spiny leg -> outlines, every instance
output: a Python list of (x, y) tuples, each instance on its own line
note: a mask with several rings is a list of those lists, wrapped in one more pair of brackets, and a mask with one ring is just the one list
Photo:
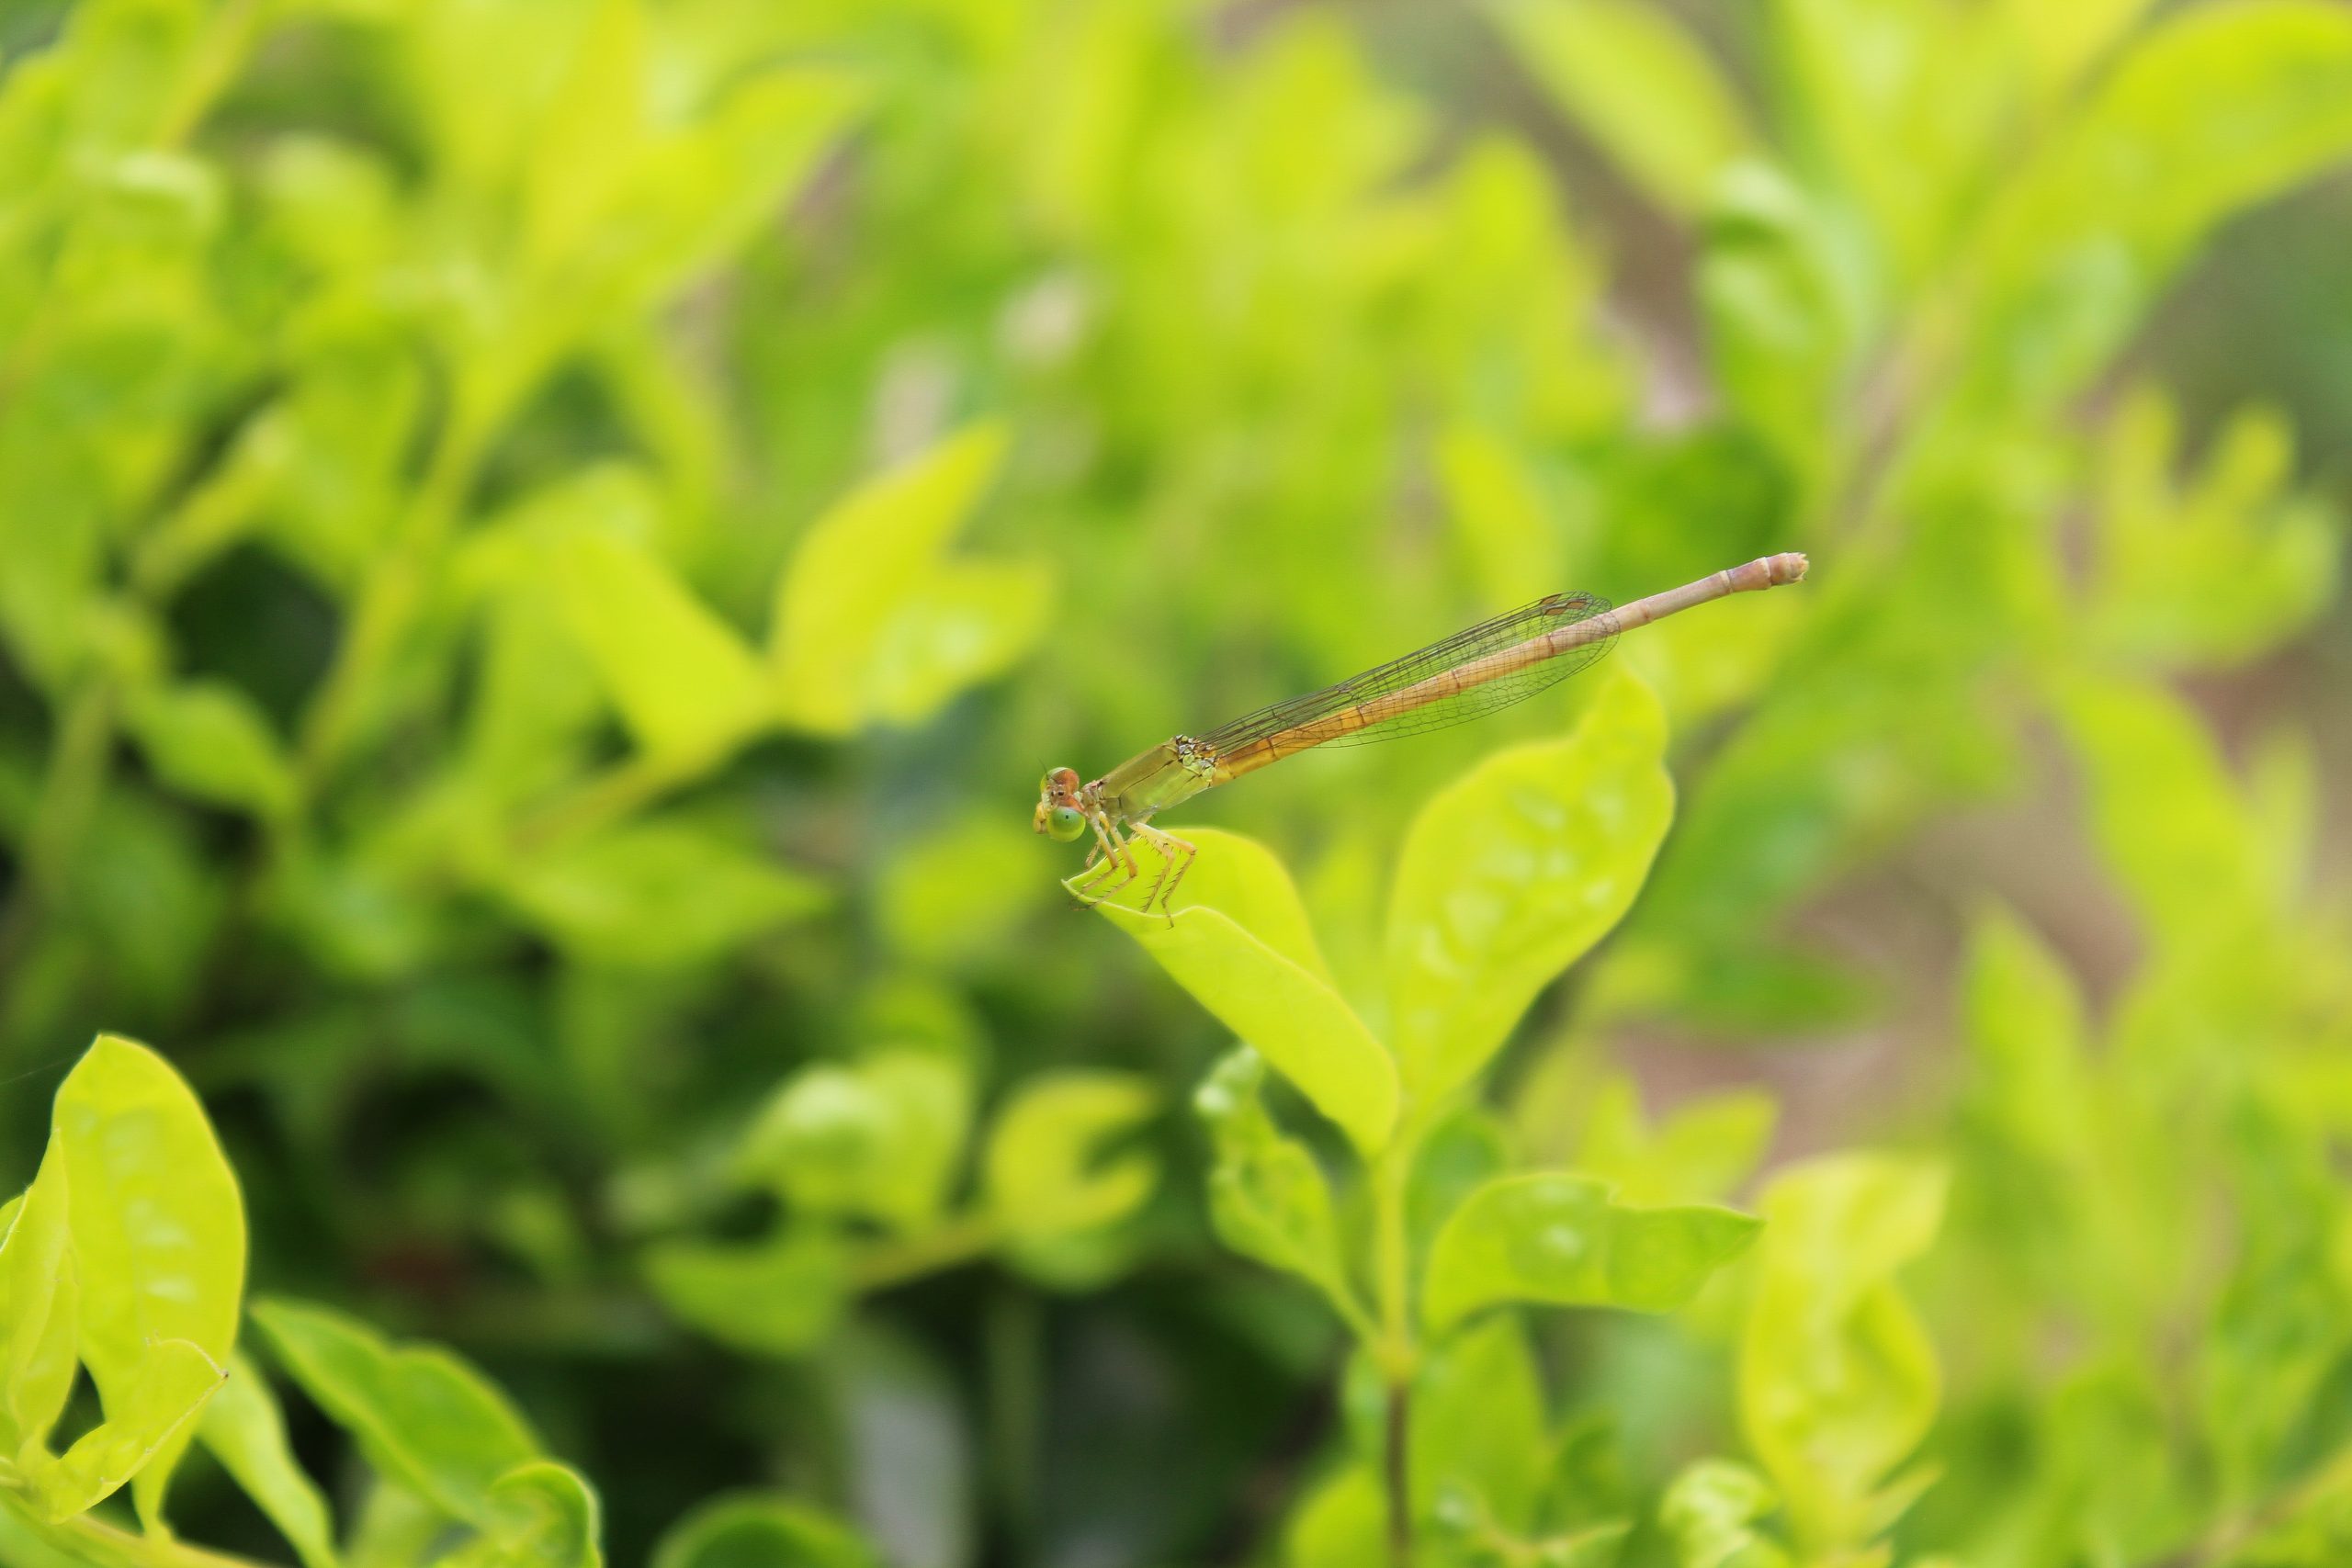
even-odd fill
[(1090, 907), (1092, 901), (1085, 896), (1092, 886), (1104, 881), (1108, 875), (1121, 869), (1119, 858), (1102, 822), (1090, 817), (1089, 823), (1095, 834), (1095, 843), (1091, 847), (1080, 873), (1067, 884), (1081, 908)]
[(1197, 846), (1189, 840), (1163, 832), (1163, 836), (1179, 851), (1181, 859), (1163, 895), (1163, 908), (1171, 909), (1170, 919), (1172, 923), (1172, 899), (1197, 855)]
[[(1090, 846), (1080, 872), (1065, 881), (1065, 886), (1077, 897), (1079, 888), (1084, 885), (1096, 869), (1102, 857), (1102, 848), (1099, 842)], [(1087, 907), (1082, 902), (1073, 904), (1072, 908), (1081, 910)]]
[(1174, 835), (1144, 824), (1136, 824), (1135, 832), (1148, 842), (1162, 858), (1162, 864), (1158, 877), (1141, 907), (1147, 912), (1158, 905), (1171, 925), (1173, 917), (1170, 901), (1197, 852), (1196, 846)]
[[(1083, 907), (1091, 908), (1134, 882), (1141, 873), (1118, 823), (1099, 813), (1091, 819), (1099, 845), (1106, 859), (1104, 866), (1098, 868), (1091, 880), (1071, 889)], [(1114, 884), (1111, 881), (1111, 871), (1125, 872)]]

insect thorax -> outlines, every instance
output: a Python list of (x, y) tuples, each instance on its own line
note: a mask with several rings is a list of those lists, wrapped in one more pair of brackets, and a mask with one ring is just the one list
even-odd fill
[(1177, 761), (1186, 772), (1198, 778), (1208, 779), (1215, 773), (1218, 756), (1213, 748), (1192, 737), (1181, 734), (1172, 738), (1171, 743)]

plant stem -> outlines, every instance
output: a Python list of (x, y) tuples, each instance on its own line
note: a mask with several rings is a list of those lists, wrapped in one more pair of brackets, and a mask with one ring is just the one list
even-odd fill
[(1384, 1461), (1385, 1484), (1387, 1496), (1387, 1525), (1389, 1557), (1392, 1568), (1409, 1568), (1412, 1555), (1412, 1529), (1408, 1453), (1410, 1383), (1391, 1381), (1386, 1391)]
[(569, 790), (551, 804), (524, 820), (513, 835), (517, 848), (526, 852), (542, 851), (581, 837), (639, 812), (709, 768), (712, 759), (698, 753), (638, 753)]
[(862, 1256), (854, 1270), (856, 1285), (864, 1291), (883, 1289), (972, 1260), (989, 1249), (998, 1238), (994, 1227), (984, 1215), (975, 1213), (950, 1219), (927, 1233), (902, 1241), (879, 1245)]
[(255, 1560), (209, 1550), (171, 1538), (134, 1534), (85, 1514), (52, 1524), (38, 1519), (23, 1507), (10, 1507), (7, 1512), (17, 1527), (46, 1545), (78, 1561), (114, 1564), (141, 1564), (144, 1568), (267, 1568)]
[(390, 544), (361, 589), (337, 652), (304, 724), (299, 761), (304, 784), (313, 791), (321, 785), (361, 726), (364, 705), (384, 668), (396, 656), (425, 595), (447, 537), (456, 524), (486, 445), (481, 423), (462, 402), (447, 417), (426, 472)]
[(1386, 1388), (1383, 1466), (1391, 1568), (1409, 1568), (1413, 1552), (1412, 1492), (1409, 1458), (1410, 1397), (1418, 1354), (1410, 1322), (1410, 1254), (1406, 1196), (1419, 1133), (1408, 1115), (1374, 1161), (1373, 1170), (1376, 1259), (1376, 1285), (1382, 1328), (1376, 1357)]

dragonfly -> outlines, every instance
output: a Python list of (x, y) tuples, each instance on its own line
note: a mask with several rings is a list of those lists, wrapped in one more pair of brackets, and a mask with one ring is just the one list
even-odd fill
[(1083, 908), (1119, 895), (1142, 875), (1132, 844), (1138, 840), (1156, 851), (1160, 866), (1139, 908), (1167, 912), (1198, 847), (1152, 824), (1154, 817), (1211, 788), (1309, 749), (1388, 740), (1465, 723), (1527, 699), (1599, 660), (1622, 633), (1718, 598), (1796, 582), (1808, 571), (1804, 554), (1773, 554), (1621, 606), (1587, 592), (1556, 592), (1330, 686), (1260, 709), (1200, 736), (1176, 734), (1089, 783), (1069, 766), (1046, 771), (1033, 820), (1035, 831), (1065, 843), (1093, 834), (1084, 865), (1069, 886)]

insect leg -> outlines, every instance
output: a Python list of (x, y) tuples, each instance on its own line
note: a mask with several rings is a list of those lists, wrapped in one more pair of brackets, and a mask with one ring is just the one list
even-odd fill
[[(1089, 908), (1106, 899), (1136, 880), (1140, 872), (1118, 824), (1105, 815), (1098, 814), (1091, 819), (1106, 863), (1087, 884), (1071, 889), (1083, 906)], [(1113, 871), (1125, 872), (1114, 882), (1110, 874)]]

